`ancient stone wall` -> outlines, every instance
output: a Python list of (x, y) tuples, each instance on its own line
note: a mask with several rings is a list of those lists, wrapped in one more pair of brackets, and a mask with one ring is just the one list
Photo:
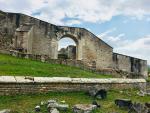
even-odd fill
[(118, 89), (120, 90), (132, 88), (145, 89), (146, 85), (146, 81), (143, 79), (95, 79), (81, 78), (77, 78), (59, 77), (51, 77), (53, 78), (47, 77), (33, 77), (35, 78), (29, 77), (22, 77), (4, 76), (0, 76), (0, 95), (13, 95), (18, 94), (35, 93), (39, 93), (53, 91), (87, 91), (95, 87), (100, 89), (104, 89), (108, 90), (113, 89)]
[(113, 60), (114, 68), (128, 72), (139, 73), (145, 76), (146, 78), (148, 69), (147, 66), (147, 62), (144, 60), (143, 60), (136, 58), (120, 54), (116, 53), (113, 53)]
[(68, 58), (71, 59), (76, 59), (76, 46), (71, 45), (66, 48)]
[(9, 19), (6, 15), (6, 13), (0, 11), (0, 49), (3, 50), (10, 50), (12, 46), (11, 43), (12, 45), (12, 39), (14, 36), (15, 31), (17, 27), (16, 28), (16, 24), (15, 26), (13, 22), (13, 17), (9, 16), (11, 17)]
[[(120, 55), (116, 56), (121, 60), (115, 61), (113, 61), (114, 56), (113, 53), (113, 48), (89, 31), (83, 28), (70, 27), (64, 26), (57, 26), (43, 21), (23, 14), (13, 13), (9, 13), (1, 12), (0, 10), (0, 50), (7, 50), (7, 51), (12, 49), (15, 50), (25, 53), (30, 54), (43, 55), (47, 55), (52, 59), (57, 59), (58, 57), (58, 41), (63, 38), (65, 37), (69, 37), (73, 39), (75, 41), (76, 45), (76, 60), (82, 60), (86, 64), (89, 66), (95, 67), (97, 70), (102, 69), (111, 69), (116, 68), (124, 71), (131, 72), (137, 72), (141, 75), (147, 76), (147, 69), (146, 64), (147, 62), (143, 60), (135, 60), (133, 57), (129, 58)], [(140, 67), (140, 71), (137, 70), (133, 67)]]
[[(90, 64), (90, 63), (94, 61), (98, 64), (96, 68), (106, 68), (111, 66), (112, 51), (112, 47), (111, 47), (105, 43), (93, 34), (86, 30), (87, 29), (62, 26), (56, 26), (40, 20), (21, 14), (10, 13), (6, 13), (4, 18), (3, 20), (7, 23), (8, 28), (6, 27), (8, 30), (10, 27), (14, 30), (13, 31), (11, 39), (12, 41), (14, 38), (14, 45), (17, 49), (17, 47), (15, 43), (19, 43), (19, 45), (18, 49), (22, 48), (24, 49), (23, 51), (31, 54), (41, 54), (48, 55), (53, 59), (57, 59), (58, 52), (58, 41), (62, 38), (67, 36), (71, 38), (76, 42), (77, 46), (77, 60), (83, 60)], [(26, 26), (28, 26), (33, 26), (30, 28)], [(109, 49), (109, 52), (106, 50)], [(12, 24), (8, 24), (9, 22)], [(10, 47), (8, 46), (8, 48), (12, 48)]]

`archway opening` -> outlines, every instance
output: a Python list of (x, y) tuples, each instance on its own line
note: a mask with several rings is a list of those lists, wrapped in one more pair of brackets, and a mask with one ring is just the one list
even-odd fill
[(77, 42), (70, 37), (64, 37), (60, 39), (58, 43), (58, 59), (77, 59)]

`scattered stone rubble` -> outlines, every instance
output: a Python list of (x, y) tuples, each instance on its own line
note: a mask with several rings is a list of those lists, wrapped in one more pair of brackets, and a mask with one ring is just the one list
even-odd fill
[(150, 90), (142, 91), (141, 89), (137, 94), (137, 95), (142, 96), (149, 95), (150, 97)]
[(69, 105), (67, 104), (61, 104), (59, 103), (55, 100), (49, 100), (47, 101), (41, 101), (40, 105), (35, 106), (35, 112), (40, 112), (41, 110), (41, 106), (47, 106), (48, 113), (59, 113), (59, 111), (67, 111), (69, 107)]
[(90, 113), (97, 108), (97, 106), (92, 104), (77, 104), (73, 106), (73, 113)]
[(132, 101), (129, 99), (115, 99), (115, 103), (119, 108), (123, 108), (122, 107), (130, 109), (132, 105)]
[(58, 103), (54, 100), (48, 100), (47, 108), (50, 110), (52, 108), (56, 108), (61, 111), (68, 111), (66, 110), (70, 107), (69, 106), (68, 104), (60, 104)]
[(150, 103), (144, 103), (146, 104), (138, 103), (132, 103), (132, 101), (128, 99), (116, 99), (115, 102), (116, 105), (120, 107), (118, 108), (127, 108), (128, 109), (128, 113), (150, 113)]
[[(119, 108), (123, 108), (127, 109), (128, 113), (150, 113), (150, 102), (146, 103), (133, 103), (132, 100), (128, 99), (115, 99), (115, 101), (114, 101), (117, 107), (118, 106)], [(42, 111), (42, 106), (48, 107), (47, 108), (47, 113), (54, 113), (67, 112), (68, 108), (69, 110), (69, 106), (68, 103), (67, 105), (65, 100), (59, 102), (55, 100), (51, 99), (46, 101), (41, 101), (39, 105), (36, 105), (34, 109), (35, 113), (41, 113)], [(101, 108), (101, 104), (100, 106), (95, 100), (91, 103), (93, 104), (75, 104), (72, 108), (72, 113), (92, 113), (94, 109), (95, 110), (99, 108)], [(103, 99), (107, 98), (107, 91), (104, 89), (97, 89), (93, 88), (93, 89), (89, 91), (89, 94), (93, 97), (97, 99)], [(2, 109), (4, 110), (0, 110), (0, 113), (14, 113), (9, 109)], [(142, 96), (149, 95), (150, 94), (146, 91), (141, 91), (139, 92), (143, 94)], [(123, 91), (120, 91), (120, 93), (123, 93)], [(139, 93), (137, 94), (140, 96), (139, 94)], [(16, 113), (18, 112), (14, 112)]]
[(95, 98), (100, 99), (106, 99), (107, 97), (107, 91), (105, 89), (101, 89), (93, 88), (89, 90), (89, 95)]
[[(65, 112), (69, 109), (69, 105), (65, 103), (64, 99), (63, 101), (60, 101), (60, 103), (55, 100), (51, 99), (47, 101), (41, 101), (40, 105), (35, 106), (35, 112), (37, 113), (41, 113), (41, 106), (47, 106), (47, 109), (48, 113), (60, 113), (61, 111)], [(77, 104), (72, 107), (72, 112), (75, 113), (90, 113), (94, 110), (101, 107), (101, 106), (95, 101), (94, 100), (92, 104)]]
[(35, 112), (40, 112), (41, 111), (41, 107), (38, 105), (36, 106), (35, 107)]
[(128, 113), (150, 113), (150, 103), (140, 104), (142, 103), (134, 103)]
[(50, 108), (50, 113), (59, 113), (59, 112), (56, 108), (52, 108), (51, 110)]
[[(128, 113), (150, 113), (150, 102), (142, 104), (143, 103), (132, 103), (132, 101), (128, 99), (117, 99), (116, 98), (115, 103), (119, 108), (127, 108)], [(69, 105), (65, 103), (65, 101), (60, 102), (64, 104), (61, 104), (59, 103), (55, 100), (49, 100), (47, 101), (41, 101), (40, 105), (35, 106), (35, 113), (42, 113), (42, 111), (41, 107), (43, 106), (47, 106), (47, 113), (56, 113), (67, 112), (68, 108), (69, 110)], [(100, 106), (96, 101), (93, 101), (92, 104), (77, 104), (72, 107), (72, 113), (91, 113), (95, 110), (99, 108), (101, 108), (101, 104)], [(15, 113), (13, 112), (9, 109), (2, 109), (4, 110), (0, 110), (0, 113)], [(19, 112), (14, 112), (17, 113)]]

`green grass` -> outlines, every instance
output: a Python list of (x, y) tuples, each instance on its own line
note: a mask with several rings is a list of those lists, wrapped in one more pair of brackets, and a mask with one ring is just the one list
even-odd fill
[[(35, 61), (27, 59), (23, 59), (14, 57), (8, 55), (0, 54), (0, 75), (4, 75), (25, 76), (34, 76), (61, 77), (75, 77), (96, 78), (109, 78), (113, 76), (96, 74), (88, 71), (82, 70), (78, 68), (64, 65), (53, 64), (38, 62), (40, 61)], [(20, 113), (33, 113), (34, 109), (35, 106), (39, 104), (42, 100), (55, 99), (62, 101), (60, 100), (65, 100), (70, 106), (70, 108), (67, 113), (71, 113), (71, 108), (74, 104), (83, 103), (92, 103), (93, 99), (94, 98), (90, 97), (83, 92), (69, 92), (71, 93), (63, 92), (48, 92), (50, 93), (40, 94), (30, 94), (26, 95), (6, 96), (0, 96), (0, 109), (4, 109), (9, 108)], [(148, 96), (142, 97), (137, 96), (137, 90), (133, 90), (129, 89), (131, 90), (124, 90), (122, 94), (121, 92), (112, 90), (108, 92), (108, 98), (105, 100), (97, 100), (99, 104), (103, 105), (102, 106), (101, 109), (95, 111), (94, 113), (105, 113), (112, 112), (127, 113), (127, 109), (120, 109), (114, 104), (114, 100), (117, 98), (126, 98), (131, 99), (135, 102), (148, 102), (150, 99)], [(46, 113), (46, 108), (42, 107), (42, 113)]]
[[(79, 104), (92, 103), (93, 99), (93, 98), (87, 95), (83, 92), (78, 92), (74, 93), (72, 92), (68, 93), (60, 92), (54, 93), (56, 92), (49, 92), (51, 93), (41, 94), (33, 94), (25, 95), (7, 96), (1, 96), (0, 101), (0, 109), (4, 109), (8, 108), (18, 112), (21, 113), (33, 113), (34, 109), (34, 107), (40, 103), (41, 101), (45, 101), (49, 99), (55, 99), (59, 101), (65, 100), (67, 104), (69, 104), (70, 107), (68, 111), (64, 113), (71, 113), (71, 109), (74, 104)], [(123, 98), (130, 99), (134, 102), (140, 102), (142, 103), (147, 102), (150, 100), (150, 96), (140, 97), (136, 94), (138, 92), (135, 90), (124, 90), (123, 92), (111, 90), (111, 91), (108, 92), (108, 96), (107, 99), (103, 100), (97, 100), (97, 101), (101, 106), (102, 107), (94, 112), (95, 113), (107, 113), (112, 112), (127, 113), (127, 109), (119, 108), (114, 104), (114, 100), (118, 98)], [(42, 113), (46, 113), (46, 108), (43, 107), (42, 109)]]
[(6, 75), (23, 76), (38, 76), (45, 77), (43, 76), (50, 77), (77, 77), (94, 78), (109, 78), (113, 76), (107, 75), (102, 75), (83, 70), (76, 67), (74, 67), (63, 65), (55, 64), (43, 63), (39, 61), (35, 61), (27, 59), (24, 59), (13, 57), (9, 55), (0, 54), (0, 75)]

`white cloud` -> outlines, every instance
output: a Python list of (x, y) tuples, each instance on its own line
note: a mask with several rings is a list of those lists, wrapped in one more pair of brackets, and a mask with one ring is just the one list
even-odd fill
[[(9, 11), (25, 13), (30, 15), (33, 13), (40, 12), (40, 15), (35, 16), (55, 24), (66, 25), (69, 23), (74, 24), (79, 24), (82, 22), (93, 22), (91, 23), (110, 21), (113, 16), (120, 15), (130, 16), (139, 19), (143, 19), (146, 15), (150, 15), (150, 9), (149, 4), (150, 6), (150, 0), (117, 0), (107, 0), (80, 0), (32, 0), (0, 0), (0, 5), (1, 9), (5, 11)], [(67, 17), (73, 19), (67, 22), (63, 20)], [(78, 22), (76, 21), (74, 20), (78, 20)]]
[(113, 47), (118, 47), (123, 46), (129, 43), (130, 41), (125, 38), (125, 34), (123, 33), (120, 34), (116, 36), (109, 35), (112, 33), (116, 31), (118, 29), (115, 28), (111, 29), (110, 29), (104, 32), (97, 36)]
[(147, 35), (147, 36), (140, 38), (135, 41), (133, 41), (129, 43), (126, 45), (115, 48), (114, 49), (115, 51), (121, 53), (133, 56), (139, 58), (141, 58), (149, 61), (148, 62), (150, 65), (150, 51), (149, 53), (150, 49), (150, 35)]
[(144, 16), (149, 15), (150, 15), (150, 6), (149, 8), (150, 4), (150, 0), (131, 0), (133, 1), (129, 0), (127, 0), (121, 5), (120, 10), (121, 14), (129, 16), (135, 17), (141, 20), (141, 18), (142, 20)]
[(70, 38), (66, 37), (62, 39), (61, 39), (58, 44), (58, 50), (62, 49), (60, 48), (65, 48), (69, 45), (76, 45), (76, 43), (74, 42), (75, 41)]
[(71, 26), (69, 25), (81, 24), (81, 21), (77, 20), (70, 20), (64, 23), (67, 23), (64, 25), (68, 25)]
[[(123, 33), (120, 34), (116, 36), (112, 36), (109, 34), (115, 31), (112, 29), (111, 29), (105, 32), (100, 34), (99, 37), (100, 38), (106, 42), (113, 47), (114, 47), (114, 51), (118, 53), (120, 53), (131, 56), (143, 59), (148, 60), (148, 64), (150, 64), (150, 35), (147, 35), (143, 37), (141, 37), (136, 40), (130, 40), (125, 38), (125, 34)], [(104, 34), (106, 35), (103, 35)]]
[(114, 29), (110, 29), (98, 35), (98, 37), (103, 38), (108, 35), (108, 34), (113, 32), (116, 31), (116, 28), (112, 28)]
[(33, 0), (0, 0), (0, 10), (3, 10), (9, 12), (17, 12), (24, 13), (30, 15), (31, 15), (33, 10), (36, 8), (43, 6), (44, 2), (43, 4), (43, 0), (36, 0), (36, 2)]

